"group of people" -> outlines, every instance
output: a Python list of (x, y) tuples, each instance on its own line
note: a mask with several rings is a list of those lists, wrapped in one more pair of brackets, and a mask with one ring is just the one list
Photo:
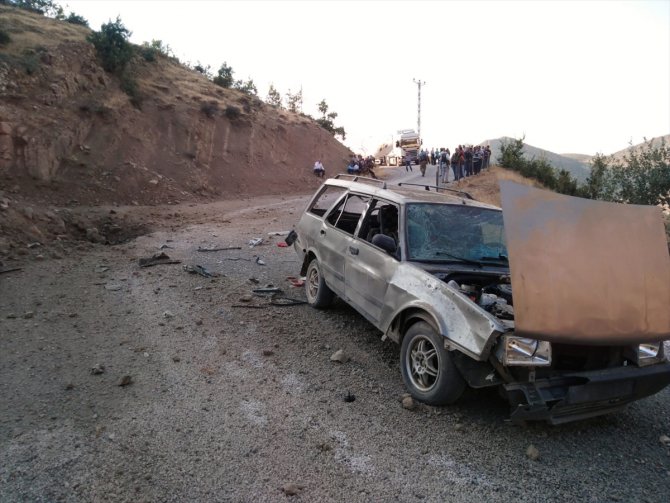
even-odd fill
[[(429, 162), (433, 165), (438, 165), (440, 179), (444, 183), (448, 183), (448, 177), (449, 167), (453, 171), (454, 181), (480, 173), (482, 169), (488, 168), (490, 164), (491, 151), (490, 146), (470, 146), (458, 145), (452, 154), (449, 148), (442, 148), (420, 151), (419, 156), (420, 165), (423, 167), (425, 162)], [(411, 160), (406, 157), (405, 162), (406, 171), (411, 171)], [(422, 168), (423, 175), (425, 168)]]
[(364, 158), (361, 154), (357, 155), (353, 155), (347, 167), (347, 173), (351, 175), (355, 175), (364, 174), (368, 175), (377, 180), (377, 178), (374, 172), (375, 163), (375, 159), (371, 155)]

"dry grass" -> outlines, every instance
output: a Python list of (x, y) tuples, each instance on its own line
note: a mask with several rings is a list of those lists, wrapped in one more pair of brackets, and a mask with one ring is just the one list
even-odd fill
[(540, 188), (544, 188), (541, 184), (535, 181), (524, 177), (518, 173), (497, 166), (493, 166), (478, 175), (464, 179), (457, 183), (455, 187), (469, 193), (477, 200), (486, 203), (501, 206), (501, 202), (499, 184), (499, 180), (510, 180), (522, 184)]
[(31, 49), (55, 47), (65, 42), (84, 42), (91, 30), (86, 27), (52, 19), (22, 9), (0, 6), (0, 27), (9, 33), (12, 40), (2, 51), (8, 54), (15, 55), (23, 54), (26, 49)]

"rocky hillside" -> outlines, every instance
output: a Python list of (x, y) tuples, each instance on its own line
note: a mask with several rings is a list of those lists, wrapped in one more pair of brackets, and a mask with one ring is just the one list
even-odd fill
[(136, 104), (123, 92), (118, 78), (103, 71), (92, 46), (86, 39), (89, 29), (0, 5), (0, 28), (12, 38), (0, 51), (0, 189), (39, 202), (54, 204), (152, 204), (208, 198), (221, 199), (260, 194), (283, 194), (310, 191), (320, 183), (310, 172), (316, 158), (321, 158), (329, 173), (346, 165), (350, 151), (309, 118), (270, 107), (256, 97), (214, 85), (202, 75), (161, 56), (151, 63), (136, 55), (130, 67), (138, 86)]

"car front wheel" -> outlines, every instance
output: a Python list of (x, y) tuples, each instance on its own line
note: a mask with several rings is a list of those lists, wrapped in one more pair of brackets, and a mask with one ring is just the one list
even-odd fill
[(321, 271), (318, 261), (314, 258), (308, 266), (305, 285), (308, 304), (315, 308), (323, 308), (328, 306), (333, 302), (334, 294), (332, 291), (326, 284)]
[(413, 397), (422, 402), (432, 405), (443, 405), (453, 403), (459, 399), (465, 388), (465, 381), (455, 366), (449, 353), (444, 347), (444, 340), (427, 322), (419, 322), (412, 325), (407, 331), (403, 339), (401, 349), (401, 372), (406, 386)]

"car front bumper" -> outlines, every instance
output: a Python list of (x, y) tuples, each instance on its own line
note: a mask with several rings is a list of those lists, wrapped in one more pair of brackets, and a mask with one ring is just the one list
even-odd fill
[(646, 367), (628, 366), (589, 372), (564, 372), (560, 376), (537, 380), (533, 382), (512, 383), (504, 385), (512, 406), (511, 420), (516, 423), (532, 420), (544, 420), (553, 425), (593, 417), (615, 411), (631, 402), (658, 392), (670, 383), (670, 362), (663, 362)]

